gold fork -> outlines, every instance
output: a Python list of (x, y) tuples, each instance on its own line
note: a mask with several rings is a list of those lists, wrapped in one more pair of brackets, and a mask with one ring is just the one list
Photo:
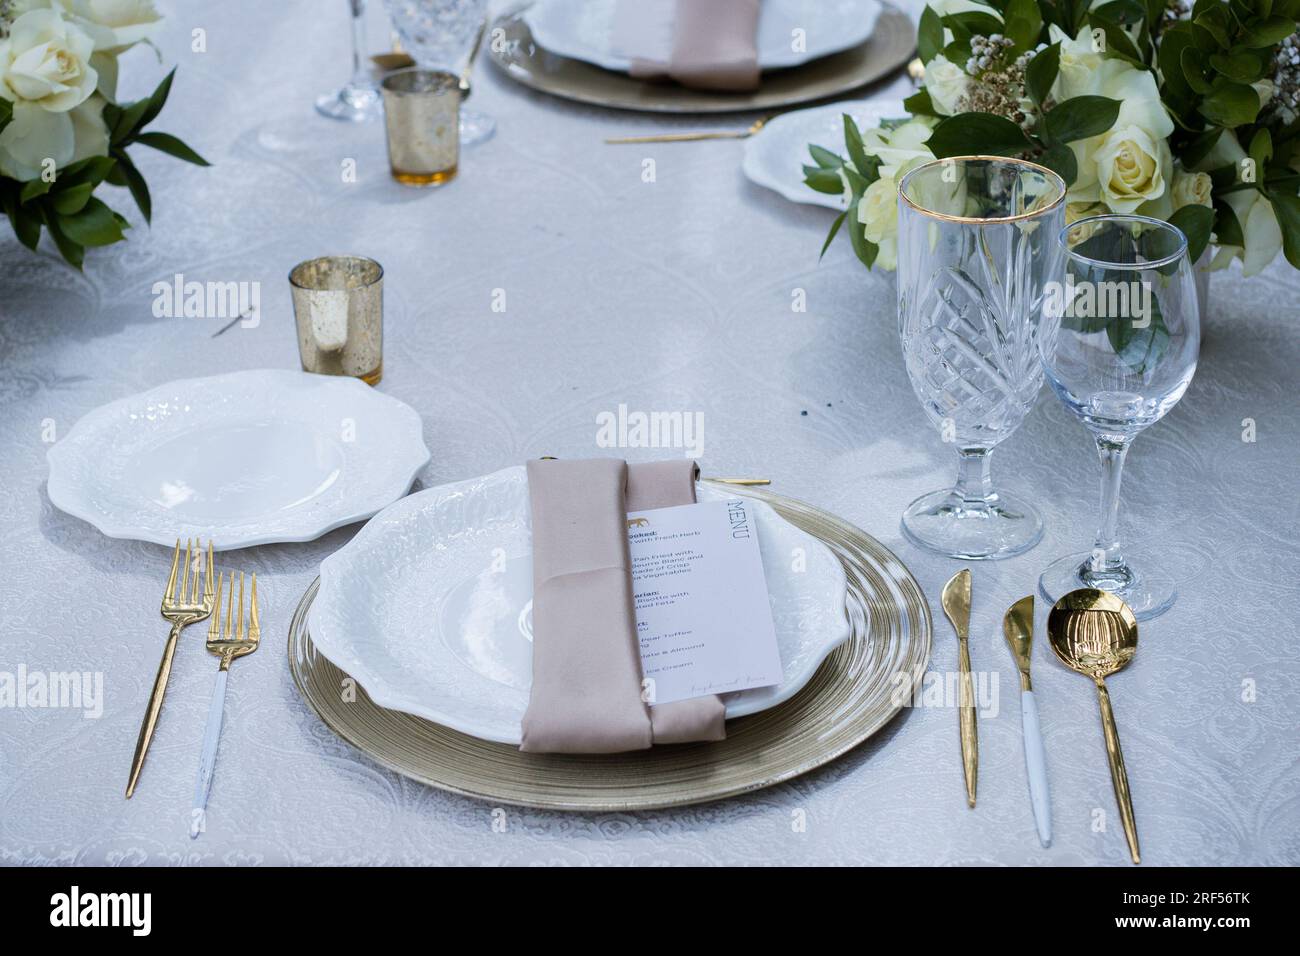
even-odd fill
[(184, 568), (181, 572), (178, 589), (178, 576), (181, 540), (177, 539), (170, 576), (161, 606), (161, 615), (172, 624), (170, 635), (166, 643), (137, 742), (125, 795), (128, 799), (133, 795), (159, 716), (179, 636), (184, 627), (208, 617), (214, 605), (212, 543), (208, 543), (207, 558), (204, 564), (204, 583), (201, 596), (198, 587), (199, 570), (191, 564), (194, 540), (187, 540)]
[(210, 705), (203, 747), (196, 780), (191, 815), (191, 838), (196, 838), (205, 828), (206, 803), (210, 792), (222, 723), (227, 676), (232, 660), (254, 652), (258, 648), (260, 639), (260, 622), (257, 601), (256, 574), (252, 574), (247, 634), (244, 628), (244, 572), (239, 573), (238, 607), (232, 630), (232, 611), (235, 599), (234, 573), (230, 572), (224, 626), (221, 621), (222, 575), (218, 577), (216, 604), (207, 634), (207, 650), (221, 659)]
[(606, 144), (638, 144), (680, 142), (725, 139), (744, 139), (752, 136), (760, 131), (770, 118), (766, 117), (758, 120), (744, 130), (686, 132), (608, 138), (604, 139)]

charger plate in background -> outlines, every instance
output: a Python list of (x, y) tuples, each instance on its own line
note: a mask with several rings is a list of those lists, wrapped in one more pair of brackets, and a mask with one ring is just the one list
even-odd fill
[(619, 109), (666, 113), (701, 114), (771, 109), (837, 96), (879, 80), (903, 66), (915, 54), (916, 29), (908, 15), (885, 3), (868, 39), (852, 48), (794, 67), (764, 72), (758, 90), (742, 94), (690, 89), (673, 83), (646, 81), (547, 51), (535, 41), (523, 12), (505, 15), (494, 21), (490, 30), (489, 56), (495, 64), (513, 79), (526, 86), (562, 98)]
[(848, 583), (847, 606), (851, 637), (830, 655), (799, 694), (773, 708), (728, 722), (725, 741), (667, 746), (615, 755), (527, 754), (510, 745), (481, 740), (415, 716), (378, 707), (356, 683), (355, 700), (345, 701), (340, 689), (349, 676), (314, 649), (307, 626), (308, 611), (319, 587), (319, 578), (308, 588), (289, 624), (288, 654), (292, 676), (303, 697), (332, 730), (387, 768), (433, 787), (498, 803), (557, 810), (628, 811), (688, 805), (728, 797), (783, 782), (831, 761), (866, 740), (896, 715), (927, 668), (932, 624), (927, 601), (911, 573), (889, 550), (857, 527), (827, 512), (791, 498), (747, 488), (744, 493), (769, 503), (782, 517), (824, 542), (843, 563)]

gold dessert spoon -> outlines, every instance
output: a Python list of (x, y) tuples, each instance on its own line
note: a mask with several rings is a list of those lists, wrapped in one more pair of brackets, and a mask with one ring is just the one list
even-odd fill
[(1134, 613), (1121, 599), (1104, 591), (1093, 589), (1078, 589), (1065, 594), (1053, 607), (1048, 616), (1047, 627), (1050, 644), (1057, 657), (1068, 667), (1092, 679), (1097, 687), (1104, 735), (1113, 787), (1130, 853), (1134, 864), (1140, 863), (1140, 850), (1130, 791), (1119, 737), (1105, 679), (1126, 666), (1137, 650), (1138, 628)]

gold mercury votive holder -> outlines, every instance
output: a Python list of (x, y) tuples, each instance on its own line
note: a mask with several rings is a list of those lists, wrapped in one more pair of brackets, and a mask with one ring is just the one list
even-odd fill
[(371, 386), (377, 384), (382, 376), (383, 269), (378, 262), (364, 257), (326, 256), (299, 263), (289, 274), (302, 368), (307, 372), (358, 377)]
[(394, 71), (385, 76), (381, 84), (383, 98), (389, 160), (393, 178), (408, 186), (436, 186), (450, 181), (457, 173), (459, 150), (459, 108), (462, 94), (458, 77), (449, 72), (427, 69), (416, 66)]

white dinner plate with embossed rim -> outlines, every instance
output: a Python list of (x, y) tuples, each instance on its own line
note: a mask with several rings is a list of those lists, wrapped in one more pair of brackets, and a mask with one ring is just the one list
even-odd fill
[(861, 128), (878, 125), (882, 119), (904, 118), (909, 115), (899, 99), (874, 99), (839, 102), (781, 114), (768, 121), (759, 132), (745, 141), (742, 169), (746, 177), (755, 183), (778, 193), (790, 201), (840, 210), (845, 208), (845, 196), (817, 192), (804, 183), (803, 165), (813, 165), (808, 149), (809, 144), (822, 146), (844, 156), (843, 114), (848, 113)]
[(107, 536), (173, 545), (177, 538), (211, 540), (216, 551), (263, 544), (311, 540), (335, 528), (370, 517), (405, 494), (431, 454), (423, 442), (421, 418), (412, 408), (354, 378), (266, 368), (177, 381), (107, 404), (88, 413), (48, 451), (50, 501), (58, 508), (92, 524)]
[[(759, 65), (762, 70), (793, 67), (858, 46), (870, 37), (883, 8), (879, 0), (766, 0), (762, 3), (756, 39)], [(632, 66), (632, 58), (613, 49), (612, 30), (618, 0), (538, 0), (521, 13), (539, 47), (551, 53), (591, 63), (613, 72), (628, 73)]]
[[(403, 499), (375, 516), (349, 543), (321, 563), (320, 588), (310, 611), (309, 626), (316, 649), (360, 683), (377, 706), (416, 715), (481, 739), (518, 745), (531, 681), (531, 624), (532, 560), (526, 470), (520, 465), (484, 476), (429, 489)], [(850, 632), (845, 608), (846, 576), (839, 561), (826, 545), (782, 519), (765, 503), (751, 498), (785, 677), (780, 685), (725, 695), (728, 720), (769, 708), (793, 696)], [(730, 493), (705, 481), (697, 486), (698, 501), (726, 500)]]

